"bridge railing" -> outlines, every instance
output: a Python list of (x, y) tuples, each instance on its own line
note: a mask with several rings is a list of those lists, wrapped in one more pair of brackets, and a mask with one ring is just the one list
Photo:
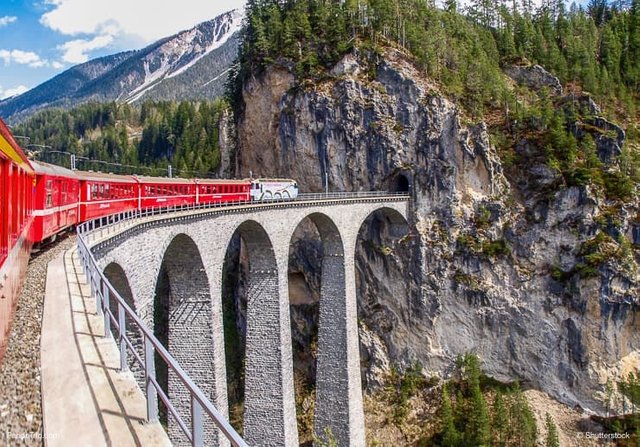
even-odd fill
[[(183, 212), (222, 209), (237, 206), (250, 206), (262, 207), (272, 205), (281, 206), (284, 201), (293, 205), (300, 202), (348, 199), (363, 199), (389, 197), (408, 198), (407, 193), (371, 192), (336, 192), (334, 193), (300, 194), (295, 200), (277, 199), (259, 202), (251, 201), (215, 202), (204, 204), (192, 204), (179, 206), (151, 208), (140, 210), (131, 210), (95, 219), (78, 225), (78, 250), (85, 273), (90, 283), (91, 293), (96, 299), (96, 312), (102, 314), (104, 319), (104, 336), (113, 337), (115, 331), (120, 353), (120, 369), (124, 371), (128, 370), (128, 355), (131, 354), (144, 373), (145, 392), (147, 400), (147, 419), (151, 422), (158, 421), (158, 396), (160, 398), (193, 446), (204, 446), (204, 417), (208, 417), (234, 446), (246, 447), (247, 445), (161, 343), (109, 282), (104, 274), (99, 268), (89, 244), (123, 229), (128, 224), (134, 225), (146, 219)], [(191, 424), (184, 420), (172, 404), (170, 398), (158, 383), (155, 370), (155, 360), (156, 354), (163, 360), (169, 369), (173, 370), (190, 394), (191, 404)], [(142, 334), (144, 344), (144, 353), (138, 353), (127, 333), (128, 321)], [(115, 303), (116, 314), (111, 311), (111, 302)]]
[[(91, 288), (91, 293), (96, 299), (96, 312), (102, 314), (104, 319), (104, 337), (111, 337), (115, 334), (120, 353), (120, 371), (129, 370), (128, 354), (131, 354), (144, 373), (144, 383), (147, 405), (147, 421), (158, 422), (158, 396), (160, 398), (193, 447), (204, 447), (205, 440), (204, 432), (205, 418), (209, 418), (234, 447), (249, 447), (245, 442), (192, 380), (184, 370), (127, 303), (100, 270), (85, 238), (96, 228), (96, 221), (84, 223), (78, 226), (78, 250), (83, 267)], [(158, 383), (155, 367), (156, 354), (162, 359), (169, 369), (173, 371), (190, 395), (190, 421), (185, 421), (173, 405), (170, 398)], [(127, 322), (143, 337), (144, 353), (138, 353), (127, 333)], [(134, 217), (139, 213), (127, 212), (110, 217), (111, 225)], [(115, 303), (116, 314), (112, 313), (112, 303)], [(155, 211), (150, 210), (152, 216)]]

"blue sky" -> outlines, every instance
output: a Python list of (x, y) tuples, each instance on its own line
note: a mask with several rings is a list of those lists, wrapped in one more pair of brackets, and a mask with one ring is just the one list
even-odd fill
[(0, 99), (23, 92), (45, 81), (72, 66), (94, 58), (126, 50), (141, 48), (150, 43), (215, 17), (219, 14), (244, 5), (245, 0), (0, 0)]

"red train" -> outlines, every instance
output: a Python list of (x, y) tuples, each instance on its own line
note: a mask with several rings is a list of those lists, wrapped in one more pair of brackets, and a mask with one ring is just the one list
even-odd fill
[(159, 178), (117, 175), (91, 172), (73, 171), (57, 166), (31, 161), (27, 159), (2, 120), (0, 120), (0, 364), (4, 353), (12, 319), (31, 250), (34, 244), (53, 239), (61, 232), (85, 221), (125, 211), (164, 207), (245, 201), (282, 200), (295, 199), (299, 192), (295, 181), (288, 179), (223, 180)]
[(4, 354), (9, 333), (11, 320), (16, 304), (16, 298), (19, 294), (33, 242), (31, 232), (34, 215), (34, 194), (36, 179), (36, 175), (32, 166), (21, 150), (17, 143), (2, 120), (0, 120), (0, 276), (0, 361)]

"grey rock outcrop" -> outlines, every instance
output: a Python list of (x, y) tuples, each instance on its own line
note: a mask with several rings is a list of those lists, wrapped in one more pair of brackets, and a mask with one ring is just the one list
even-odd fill
[[(570, 404), (601, 411), (605, 383), (640, 365), (640, 334), (635, 328), (640, 296), (636, 251), (606, 258), (586, 276), (584, 246), (596, 236), (607, 205), (587, 187), (562, 188), (557, 174), (545, 166), (532, 164), (525, 188), (540, 188), (544, 191), (524, 197), (509, 184), (484, 124), (469, 125), (461, 111), (399, 54), (389, 49), (382, 59), (373, 60), (363, 55), (349, 55), (334, 69), (335, 77), (315, 85), (299, 84), (285, 67), (271, 66), (263, 75), (249, 79), (243, 89), (245, 110), (238, 122), (237, 175), (286, 176), (296, 178), (303, 192), (322, 191), (327, 176), (331, 191), (384, 190), (409, 190), (414, 202), (409, 236), (393, 242), (391, 226), (378, 216), (363, 227), (356, 263), (365, 383), (376, 386), (391, 363), (408, 365), (418, 360), (428, 372), (446, 376), (457, 355), (472, 351), (480, 356), (484, 371), (504, 382), (519, 379)], [(619, 215), (615, 233), (635, 242), (640, 238), (633, 210)], [(541, 82), (556, 84), (540, 74)]]
[(563, 92), (562, 86), (558, 78), (554, 76), (539, 65), (524, 66), (514, 65), (509, 66), (504, 69), (505, 74), (511, 78), (520, 85), (524, 85), (533, 90), (540, 91), (543, 87), (547, 87), (554, 94), (560, 96)]

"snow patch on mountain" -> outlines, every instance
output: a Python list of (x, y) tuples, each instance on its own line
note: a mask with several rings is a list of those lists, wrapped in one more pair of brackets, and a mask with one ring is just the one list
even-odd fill
[(241, 29), (244, 16), (243, 11), (234, 10), (230, 14), (223, 22), (219, 24), (219, 32), (217, 33), (218, 39), (210, 44), (206, 49), (193, 60), (187, 64), (179, 68), (167, 76), (169, 78), (179, 75), (187, 70), (205, 56), (225, 44), (230, 37)]
[(234, 10), (212, 21), (205, 22), (189, 30), (179, 33), (166, 41), (153, 51), (145, 56), (143, 60), (145, 76), (142, 84), (132, 90), (126, 98), (126, 102), (131, 103), (137, 101), (164, 79), (169, 79), (185, 72), (208, 54), (224, 45), (232, 35), (241, 29), (244, 16), (244, 10)]

